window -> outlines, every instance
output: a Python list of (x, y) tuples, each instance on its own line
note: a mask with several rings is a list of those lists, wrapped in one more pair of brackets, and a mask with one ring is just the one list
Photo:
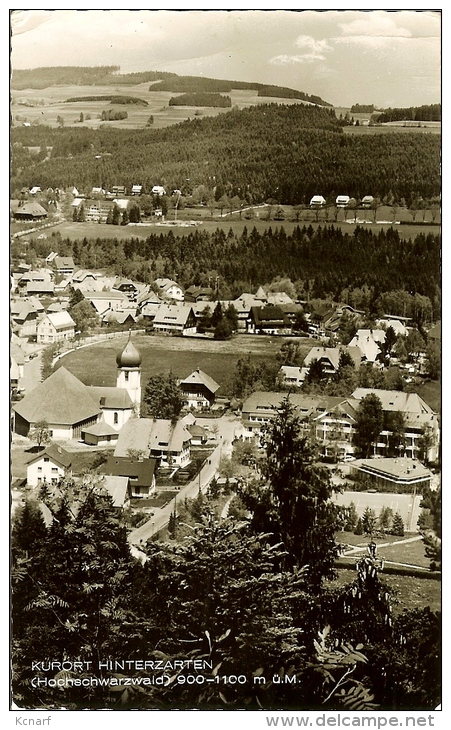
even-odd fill
[(42, 472), (42, 467), (38, 467), (37, 470), (38, 472)]
[(49, 461), (49, 457), (44, 457), (44, 463), (48, 463)]
[(56, 467), (52, 467), (51, 471), (52, 473), (56, 473), (56, 474), (58, 473), (58, 469)]
[(126, 371), (124, 374), (125, 380), (126, 382), (129, 381), (129, 372)]
[(114, 412), (114, 423), (115, 425), (118, 424), (118, 413), (116, 412)]

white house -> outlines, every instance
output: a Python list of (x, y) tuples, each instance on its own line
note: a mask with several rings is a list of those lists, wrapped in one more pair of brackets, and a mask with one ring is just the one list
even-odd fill
[(75, 335), (75, 322), (67, 311), (62, 311), (53, 313), (47, 313), (37, 325), (37, 342), (43, 344), (48, 344), (73, 339)]
[(166, 191), (164, 187), (160, 185), (155, 185), (152, 187), (151, 194), (161, 196), (166, 195)]
[(53, 443), (43, 451), (36, 453), (28, 460), (27, 467), (27, 485), (34, 487), (39, 486), (45, 482), (49, 484), (56, 484), (65, 476), (71, 472), (72, 460), (72, 456), (61, 447)]
[(319, 195), (314, 195), (310, 201), (310, 207), (316, 207), (314, 208), (323, 207), (326, 203), (326, 201), (323, 196)]
[(338, 195), (336, 199), (336, 206), (339, 207), (345, 207), (349, 204), (350, 198), (348, 195)]
[(167, 278), (157, 278), (154, 283), (159, 287), (160, 295), (168, 299), (173, 299), (179, 301), (184, 301), (184, 294), (182, 288), (174, 281)]

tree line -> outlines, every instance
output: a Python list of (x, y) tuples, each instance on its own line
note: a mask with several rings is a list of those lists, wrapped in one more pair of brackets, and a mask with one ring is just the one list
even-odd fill
[[(236, 196), (250, 204), (273, 199), (279, 204), (308, 205), (312, 196), (319, 194), (333, 201), (338, 194), (346, 194), (359, 201), (367, 194), (382, 200), (411, 201), (418, 198), (429, 199), (440, 194), (440, 138), (436, 135), (411, 134), (367, 135), (344, 135), (342, 127), (333, 110), (300, 103), (291, 105), (264, 104), (241, 110), (234, 109), (214, 117), (196, 118), (159, 130), (149, 128), (137, 130), (30, 127), (13, 127), (11, 131), (11, 190), (31, 187), (38, 180), (41, 188), (53, 187), (66, 188), (76, 185), (79, 190), (100, 186), (106, 189), (121, 183), (128, 188), (139, 183), (148, 188), (159, 181), (170, 189), (181, 189), (185, 193), (202, 184), (211, 190), (216, 199), (224, 192), (230, 197)], [(48, 160), (35, 159), (32, 149), (43, 147), (51, 148)]]
[(308, 301), (313, 307), (315, 298), (343, 301), (371, 315), (380, 316), (387, 314), (409, 317), (419, 326), (440, 318), (441, 304), (440, 278), (441, 264), (441, 236), (421, 233), (413, 239), (402, 239), (397, 229), (389, 228), (376, 233), (358, 225), (352, 234), (334, 226), (295, 226), (293, 233), (287, 234), (283, 227), (270, 227), (262, 232), (244, 227), (241, 235), (219, 229), (211, 233), (197, 229), (187, 235), (180, 235), (171, 231), (151, 235), (143, 242), (139, 237), (122, 240), (105, 238), (72, 240), (53, 233), (48, 241), (31, 241), (28, 257), (45, 256), (53, 249), (61, 255), (72, 256), (80, 268), (100, 267), (150, 285), (158, 277), (172, 277), (184, 288), (193, 285), (206, 286), (218, 276), (218, 299), (235, 299), (245, 291), (253, 292), (260, 286), (275, 284), (285, 290), (287, 286), (291, 297)]
[(168, 103), (171, 106), (185, 106), (208, 107), (228, 108), (232, 106), (230, 97), (222, 95), (218, 93), (200, 92), (194, 92), (190, 93), (185, 93), (175, 97), (171, 97)]

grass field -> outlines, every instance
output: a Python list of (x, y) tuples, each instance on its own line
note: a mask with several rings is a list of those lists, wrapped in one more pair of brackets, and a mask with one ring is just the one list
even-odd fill
[(441, 387), (441, 380), (436, 381), (430, 381), (421, 385), (416, 387), (416, 391), (425, 402), (435, 411), (439, 413), (441, 410), (441, 402), (442, 398)]
[[(142, 356), (142, 385), (144, 386), (150, 376), (171, 370), (176, 377), (185, 378), (198, 367), (212, 377), (221, 387), (218, 395), (226, 394), (227, 386), (233, 375), (237, 361), (250, 354), (253, 361), (266, 362), (271, 365), (277, 363), (276, 356), (286, 338), (262, 337), (250, 335), (238, 335), (230, 341), (219, 341), (157, 335), (137, 335), (132, 339)], [(115, 385), (117, 372), (116, 365), (116, 355), (126, 344), (128, 333), (111, 341), (102, 342), (70, 353), (59, 360), (56, 367), (64, 366), (77, 377), (88, 385)], [(309, 351), (315, 341), (306, 338), (298, 341), (304, 356)]]
[[(287, 235), (291, 234), (296, 226), (311, 225), (313, 227), (333, 225), (350, 234), (355, 230), (356, 224), (350, 221), (327, 219), (325, 212), (321, 211), (317, 222), (314, 211), (308, 211), (296, 222), (290, 206), (284, 206), (286, 213), (284, 220), (267, 220), (267, 214), (260, 208), (258, 217), (247, 220), (244, 215), (240, 218), (238, 213), (220, 218), (219, 215), (212, 216), (208, 209), (187, 209), (179, 214), (179, 220), (197, 220), (202, 231), (213, 232), (219, 228), (228, 232), (231, 228), (235, 235), (240, 236), (245, 226), (249, 232), (255, 227), (258, 232), (262, 233), (270, 227), (273, 229), (283, 227)], [(165, 234), (171, 229), (175, 235), (184, 236), (196, 229), (192, 227), (185, 227), (174, 225), (169, 226), (156, 223), (148, 223), (140, 225), (116, 226), (93, 222), (74, 223), (70, 221), (65, 221), (45, 231), (45, 235), (50, 239), (52, 232), (58, 231), (63, 238), (74, 240), (104, 238), (114, 240), (136, 238), (144, 240), (151, 234)], [(421, 234), (440, 234), (439, 225), (430, 225), (430, 212), (427, 211), (426, 223), (394, 225), (401, 239), (412, 239)], [(393, 223), (357, 223), (376, 233), (382, 230), (387, 230)], [(381, 208), (377, 220), (392, 220), (392, 210)], [(24, 225), (16, 222), (11, 227), (12, 234), (24, 229)], [(30, 234), (30, 239), (36, 238), (41, 233), (37, 231)], [(173, 211), (169, 212), (168, 220), (173, 220)]]

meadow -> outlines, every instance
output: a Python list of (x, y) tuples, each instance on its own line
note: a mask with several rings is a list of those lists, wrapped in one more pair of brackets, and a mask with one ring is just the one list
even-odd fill
[[(344, 218), (344, 212), (340, 211), (336, 222), (331, 212), (323, 210), (317, 216), (315, 210), (303, 210), (297, 221), (293, 206), (280, 206), (284, 212), (284, 219), (274, 220), (274, 206), (271, 217), (268, 221), (268, 209), (256, 207), (252, 218), (246, 218), (245, 212), (236, 212), (221, 216), (217, 210), (212, 216), (210, 208), (186, 208), (177, 212), (177, 222), (173, 210), (169, 211), (166, 224), (158, 222), (146, 221), (137, 225), (115, 226), (104, 223), (64, 221), (53, 226), (45, 235), (49, 238), (52, 231), (58, 231), (63, 238), (74, 240), (103, 238), (117, 240), (135, 238), (146, 240), (149, 235), (157, 233), (166, 233), (169, 228), (177, 235), (187, 235), (198, 226), (204, 231), (211, 233), (221, 228), (228, 232), (231, 228), (235, 235), (240, 236), (245, 226), (249, 232), (254, 228), (261, 234), (270, 227), (273, 229), (283, 227), (288, 235), (298, 226), (310, 225), (314, 228), (334, 225), (346, 232), (352, 233), (358, 225), (369, 229), (375, 233), (394, 226), (402, 239), (414, 239), (417, 235), (431, 233), (435, 235), (440, 232), (440, 215), (436, 215), (435, 225), (432, 221), (432, 211), (425, 211), (425, 221), (413, 223), (411, 212), (406, 209), (398, 209), (396, 216), (397, 223), (393, 223), (393, 209), (386, 206), (379, 207), (376, 223), (369, 222), (371, 218), (360, 211), (356, 223), (350, 211), (346, 222)], [(13, 222), (10, 229), (13, 234), (26, 228), (23, 223)], [(180, 225), (191, 221), (196, 224), (192, 226)], [(30, 236), (35, 237), (41, 233), (37, 230)], [(35, 223), (28, 226), (35, 227)]]
[[(221, 387), (218, 395), (227, 395), (227, 390), (233, 376), (237, 361), (250, 355), (253, 362), (263, 362), (276, 366), (278, 353), (286, 338), (280, 337), (261, 337), (257, 335), (238, 335), (229, 341), (216, 341), (208, 339), (137, 334), (133, 338), (133, 342), (142, 355), (142, 375), (141, 382), (143, 388), (149, 377), (161, 373), (167, 373), (171, 370), (176, 377), (185, 378), (198, 367), (214, 379)], [(128, 334), (124, 333), (113, 340), (104, 341), (69, 353), (57, 361), (56, 368), (64, 366), (87, 385), (115, 385), (117, 376), (116, 355), (126, 345)], [(297, 339), (304, 357), (316, 341), (307, 338)]]
[[(178, 94), (172, 92), (156, 91), (149, 91), (150, 83), (146, 83), (133, 86), (122, 85), (112, 86), (57, 86), (39, 90), (11, 90), (11, 112), (13, 119), (17, 122), (37, 123), (53, 127), (59, 126), (58, 117), (62, 118), (67, 126), (76, 125), (80, 127), (95, 129), (102, 125), (109, 125), (124, 129), (137, 129), (146, 127), (150, 116), (153, 116), (152, 128), (158, 129), (182, 122), (195, 116), (215, 116), (230, 110), (225, 108), (202, 108), (186, 106), (180, 107), (169, 106), (169, 100)], [(281, 103), (285, 104), (300, 103), (301, 100), (266, 97), (258, 97), (256, 90), (234, 90), (229, 93), (233, 107), (241, 109), (258, 104), (273, 103)], [(66, 103), (67, 98), (93, 96), (124, 95), (138, 98), (147, 102), (148, 106), (113, 104), (107, 101), (73, 101)], [(127, 119), (110, 122), (104, 122), (99, 118), (103, 110), (112, 108), (124, 110), (128, 113)], [(79, 121), (82, 112), (83, 122)]]

